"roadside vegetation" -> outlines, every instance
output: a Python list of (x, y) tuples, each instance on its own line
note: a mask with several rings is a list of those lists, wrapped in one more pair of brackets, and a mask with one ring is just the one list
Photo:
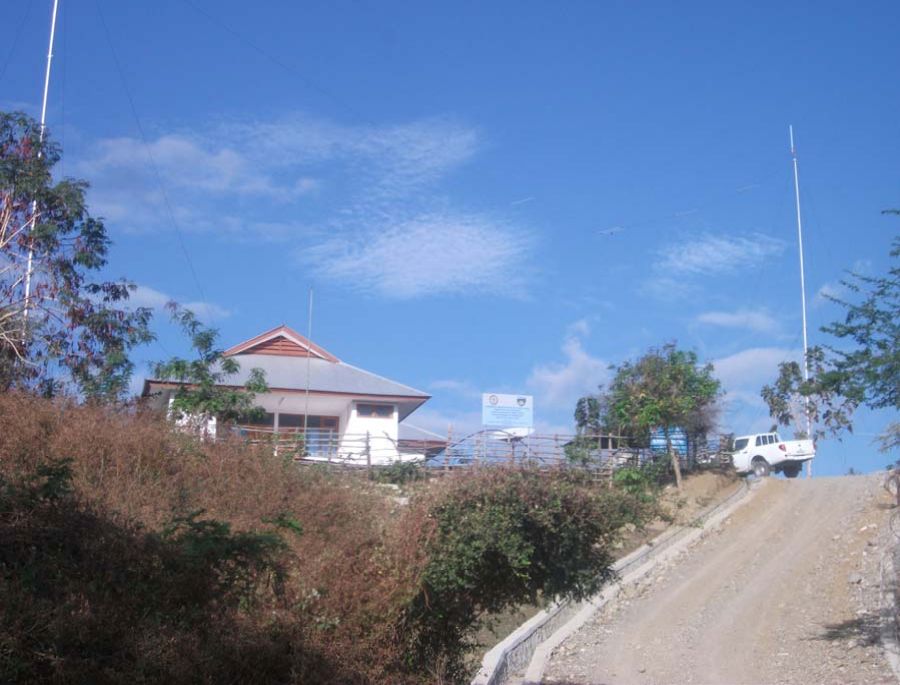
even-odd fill
[[(808, 411), (813, 424), (819, 427), (815, 436), (806, 436), (799, 432), (802, 437), (838, 436), (845, 431), (853, 432), (853, 413), (861, 406), (876, 410), (894, 410), (878, 439), (881, 452), (891, 452), (900, 448), (900, 424), (895, 417), (900, 408), (900, 237), (895, 232), (889, 252), (892, 263), (885, 274), (877, 275), (849, 272), (840, 285), (846, 296), (825, 296), (844, 310), (843, 318), (821, 328), (821, 332), (829, 336), (829, 343), (809, 348), (806, 361), (809, 369), (809, 379), (805, 378), (800, 362), (791, 361), (781, 362), (777, 379), (762, 389), (761, 394), (776, 425), (795, 426), (797, 417)], [(883, 212), (888, 215), (900, 215), (900, 210), (893, 209)]]
[[(607, 387), (600, 387), (598, 394), (582, 397), (576, 405), (574, 415), (579, 437), (569, 449), (570, 460), (583, 461), (595, 436), (602, 434), (620, 436), (627, 439), (632, 447), (649, 447), (652, 431), (660, 429), (664, 438), (666, 451), (677, 488), (682, 488), (682, 475), (678, 456), (672, 444), (672, 431), (680, 428), (691, 441), (704, 437), (714, 429), (718, 411), (718, 401), (723, 394), (719, 380), (714, 377), (712, 364), (701, 364), (695, 352), (680, 349), (672, 342), (657, 348), (652, 348), (634, 362), (628, 361), (613, 367), (614, 377)], [(664, 476), (665, 471), (655, 462), (643, 466), (636, 472), (621, 475), (634, 483), (642, 475)]]
[(162, 417), (138, 411), (81, 405), (66, 399), (47, 400), (22, 391), (0, 396), (0, 682), (262, 682), (409, 683), (461, 682), (470, 674), (466, 659), (484, 613), (536, 600), (590, 594), (609, 576), (614, 547), (628, 523), (639, 525), (652, 515), (653, 507), (624, 488), (607, 489), (572, 471), (549, 472), (528, 468), (488, 468), (407, 483), (408, 505), (402, 505), (365, 476), (304, 468), (237, 439), (213, 444), (174, 430)]

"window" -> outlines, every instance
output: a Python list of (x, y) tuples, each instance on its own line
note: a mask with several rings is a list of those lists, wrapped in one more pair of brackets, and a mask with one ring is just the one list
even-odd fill
[(392, 417), (394, 413), (394, 409), (393, 405), (383, 404), (359, 403), (356, 407), (358, 417), (383, 418), (388, 418)]
[(267, 412), (263, 414), (247, 416), (241, 418), (238, 422), (240, 425), (259, 427), (274, 427), (274, 413)]
[(764, 444), (764, 436), (757, 436), (755, 442), (755, 446), (760, 446)]
[(305, 424), (310, 429), (328, 429), (337, 430), (338, 426), (338, 417), (320, 416), (310, 415), (304, 424), (304, 415), (299, 414), (279, 413), (279, 430), (285, 430), (289, 431), (302, 430)]
[(735, 452), (743, 450), (747, 445), (749, 441), (746, 437), (735, 441), (733, 448)]

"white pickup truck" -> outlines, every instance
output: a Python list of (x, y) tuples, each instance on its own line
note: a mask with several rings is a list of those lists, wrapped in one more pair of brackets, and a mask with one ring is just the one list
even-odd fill
[(740, 474), (752, 472), (759, 477), (768, 476), (770, 472), (783, 472), (786, 477), (793, 478), (799, 476), (803, 463), (815, 457), (815, 446), (813, 441), (808, 439), (783, 441), (777, 433), (766, 433), (738, 437), (734, 439), (732, 458), (733, 465)]

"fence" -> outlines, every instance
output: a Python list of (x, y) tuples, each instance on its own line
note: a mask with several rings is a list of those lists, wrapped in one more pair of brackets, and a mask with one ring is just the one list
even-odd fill
[[(545, 467), (581, 467), (601, 476), (611, 476), (615, 470), (624, 466), (639, 466), (664, 456), (665, 452), (658, 449), (630, 447), (626, 438), (614, 435), (593, 435), (589, 436), (532, 434), (525, 437), (498, 430), (482, 430), (455, 441), (449, 439), (415, 440), (394, 438), (385, 433), (341, 434), (335, 429), (315, 428), (276, 432), (266, 427), (240, 432), (254, 443), (270, 444), (276, 453), (303, 463), (329, 464), (348, 467), (383, 467), (398, 463), (418, 463), (427, 467), (449, 471), (481, 464), (530, 463)], [(727, 461), (727, 455), (722, 444), (700, 443), (693, 440), (679, 457), (683, 470), (690, 470), (700, 465)]]
[(385, 433), (343, 434), (334, 429), (314, 428), (278, 432), (268, 428), (255, 428), (251, 430), (239, 430), (239, 434), (247, 438), (251, 443), (271, 445), (276, 454), (289, 458), (301, 463), (324, 464), (351, 467), (378, 467), (389, 466), (396, 463), (425, 462), (446, 448), (444, 441), (396, 439)]

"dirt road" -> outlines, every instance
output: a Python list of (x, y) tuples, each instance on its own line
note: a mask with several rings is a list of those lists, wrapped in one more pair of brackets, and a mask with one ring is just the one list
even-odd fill
[(555, 651), (543, 682), (560, 684), (763, 683), (896, 683), (878, 644), (877, 604), (878, 572), (881, 550), (887, 543), (888, 509), (879, 477), (855, 477), (788, 481), (770, 479), (720, 529), (637, 585), (631, 587)]

